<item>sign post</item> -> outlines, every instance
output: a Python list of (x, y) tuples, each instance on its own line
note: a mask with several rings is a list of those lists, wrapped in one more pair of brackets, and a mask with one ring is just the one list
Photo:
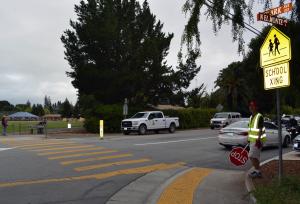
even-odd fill
[(279, 170), (278, 168), (279, 176), (279, 181), (281, 181), (283, 173), (282, 150), (282, 133), (280, 107), (280, 92), (279, 88), (286, 87), (290, 86), (290, 79), (289, 62), (291, 59), (291, 51), (290, 38), (283, 34), (280, 30), (273, 26), (272, 26), (260, 50), (260, 65), (263, 69), (264, 75), (264, 86), (265, 90), (276, 89), (277, 113), (278, 135), (279, 157)]
[(102, 140), (104, 136), (104, 122), (105, 121), (101, 120), (99, 122), (99, 129), (100, 139)]
[(128, 114), (128, 102), (127, 98), (125, 98), (123, 108), (123, 114), (125, 120)]

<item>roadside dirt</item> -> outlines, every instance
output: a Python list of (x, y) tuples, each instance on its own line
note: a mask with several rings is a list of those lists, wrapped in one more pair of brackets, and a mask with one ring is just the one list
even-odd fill
[[(261, 171), (263, 176), (262, 178), (257, 178), (253, 179), (253, 182), (255, 186), (261, 185), (265, 185), (270, 183), (274, 179), (278, 178), (278, 160), (274, 160), (270, 162), (269, 162), (261, 167)], [(300, 176), (300, 161), (298, 160), (284, 160), (283, 163), (283, 175), (296, 176)]]

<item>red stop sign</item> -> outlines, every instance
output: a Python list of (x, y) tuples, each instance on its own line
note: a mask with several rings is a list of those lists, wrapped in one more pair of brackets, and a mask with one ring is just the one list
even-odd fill
[(235, 147), (237, 148), (233, 148), (229, 155), (229, 158), (231, 162), (232, 163), (237, 166), (239, 166), (243, 165), (247, 162), (248, 158), (248, 151), (245, 149), (241, 147)]

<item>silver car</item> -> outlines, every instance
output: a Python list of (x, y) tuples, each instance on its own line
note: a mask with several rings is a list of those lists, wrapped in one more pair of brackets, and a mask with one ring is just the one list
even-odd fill
[[(219, 132), (218, 138), (219, 144), (224, 146), (227, 148), (229, 148), (233, 146), (245, 146), (248, 142), (248, 129), (249, 119), (241, 119), (243, 120), (233, 123), (226, 127), (221, 129)], [(267, 138), (265, 144), (264, 142), (264, 147), (267, 146), (278, 146), (278, 127), (274, 124), (270, 122), (264, 122), (264, 127), (266, 128), (266, 132)], [(287, 147), (291, 142), (291, 135), (284, 129), (282, 129), (282, 145), (283, 147)]]

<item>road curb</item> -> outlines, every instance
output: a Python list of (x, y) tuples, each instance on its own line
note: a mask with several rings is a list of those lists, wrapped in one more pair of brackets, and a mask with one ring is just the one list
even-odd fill
[(179, 175), (184, 172), (191, 169), (185, 166), (175, 169), (165, 170), (159, 171), (155, 171), (144, 175), (123, 188), (110, 198), (105, 204), (122, 204), (126, 203), (135, 204), (147, 203), (148, 204), (155, 204), (165, 186), (166, 186), (175, 179)]

